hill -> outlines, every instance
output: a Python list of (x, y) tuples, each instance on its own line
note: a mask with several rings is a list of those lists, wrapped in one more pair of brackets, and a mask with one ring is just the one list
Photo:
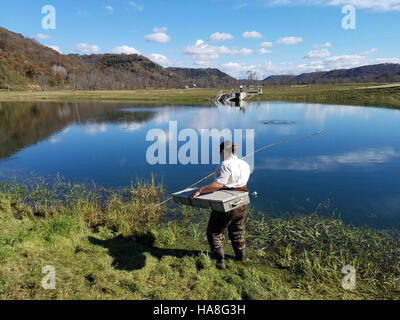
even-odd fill
[(352, 82), (367, 83), (376, 82), (381, 83), (396, 82), (400, 82), (400, 64), (378, 64), (376, 65), (371, 65), (348, 69), (341, 69), (324, 72), (320, 72), (306, 73), (295, 76), (291, 75), (281, 75), (271, 76), (262, 81), (267, 85), (289, 85), (312, 84), (338, 84)]
[(64, 88), (69, 87), (81, 90), (121, 90), (155, 88), (180, 88), (187, 85), (195, 84), (199, 87), (229, 86), (236, 80), (217, 69), (200, 69), (164, 68), (146, 57), (135, 54), (129, 55), (107, 54), (92, 55), (62, 54), (33, 40), (0, 27), (0, 89), (8, 89), (27, 88), (44, 90), (49, 87)]
[(237, 80), (225, 73), (215, 68), (205, 68), (207, 69), (199, 68), (183, 68), (171, 67), (167, 69), (175, 73), (180, 75), (187, 81), (189, 86), (195, 84), (201, 87), (225, 87), (234, 86), (238, 84), (238, 80)]

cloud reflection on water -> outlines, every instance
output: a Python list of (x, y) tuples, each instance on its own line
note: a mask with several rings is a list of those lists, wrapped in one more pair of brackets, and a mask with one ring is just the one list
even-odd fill
[(341, 166), (368, 166), (390, 162), (400, 157), (400, 153), (390, 146), (386, 148), (368, 149), (333, 155), (321, 155), (312, 157), (296, 158), (288, 159), (290, 158), (278, 158), (278, 157), (266, 159), (265, 164), (257, 167), (259, 168), (273, 170), (307, 171), (319, 170), (324, 171), (333, 170)]

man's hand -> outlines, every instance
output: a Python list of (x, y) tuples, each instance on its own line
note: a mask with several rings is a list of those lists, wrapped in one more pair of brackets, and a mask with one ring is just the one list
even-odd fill
[(207, 194), (212, 193), (218, 191), (224, 187), (224, 185), (216, 182), (214, 182), (196, 191), (190, 198), (193, 199), (198, 197), (202, 194)]
[(192, 199), (199, 197), (201, 194), (199, 190), (198, 190), (191, 196), (189, 197)]

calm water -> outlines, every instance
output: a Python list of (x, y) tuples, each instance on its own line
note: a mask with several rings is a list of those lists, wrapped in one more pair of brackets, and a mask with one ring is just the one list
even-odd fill
[[(255, 170), (249, 184), (250, 191), (257, 191), (259, 196), (253, 200), (253, 206), (269, 214), (306, 213), (317, 212), (324, 215), (341, 214), (344, 220), (358, 224), (366, 224), (378, 227), (400, 227), (400, 111), (380, 108), (266, 102), (256, 103), (247, 103), (245, 109), (226, 107), (204, 106), (159, 106), (149, 107), (125, 104), (81, 103), (0, 103), (0, 174), (3, 178), (33, 173), (46, 177), (53, 177), (58, 173), (74, 182), (93, 181), (100, 185), (117, 187), (129, 185), (138, 178), (149, 179), (153, 172), (158, 181), (162, 181), (169, 192), (180, 190), (213, 170), (214, 165), (148, 165), (146, 159), (146, 150), (152, 144), (146, 141), (146, 134), (152, 127), (167, 130), (169, 120), (178, 120), (178, 128), (209, 129), (241, 129), (251, 128), (255, 130), (255, 148), (284, 139), (307, 135), (323, 129), (325, 134), (310, 140), (282, 145), (255, 155)], [(287, 120), (288, 124), (264, 124), (272, 120)]]

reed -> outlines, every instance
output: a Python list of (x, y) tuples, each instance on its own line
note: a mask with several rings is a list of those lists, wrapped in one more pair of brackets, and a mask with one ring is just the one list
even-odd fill
[[(97, 186), (74, 185), (57, 178), (52, 184), (42, 180), (29, 184), (12, 181), (0, 182), (0, 299), (399, 299), (399, 238), (397, 233), (352, 227), (337, 219), (313, 216), (272, 219), (252, 214), (248, 219), (246, 233), (249, 244), (248, 261), (240, 264), (228, 259), (228, 271), (219, 271), (210, 257), (205, 235), (208, 211), (185, 207), (161, 208), (157, 205), (163, 197), (162, 187), (152, 183), (135, 183), (129, 188), (113, 190)], [(357, 271), (357, 288), (353, 291), (344, 290), (341, 285), (341, 267), (349, 264), (355, 266)], [(41, 287), (42, 269), (46, 264), (56, 267), (57, 290), (45, 290)], [(228, 257), (234, 254), (225, 240)]]

